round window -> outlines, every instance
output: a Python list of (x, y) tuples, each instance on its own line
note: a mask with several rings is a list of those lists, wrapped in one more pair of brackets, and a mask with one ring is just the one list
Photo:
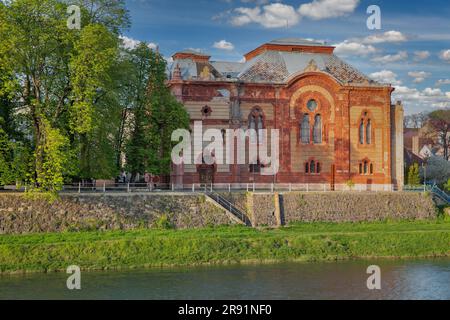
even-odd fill
[(307, 106), (308, 109), (313, 112), (314, 111), (317, 109), (318, 105), (316, 101), (312, 99), (308, 101)]

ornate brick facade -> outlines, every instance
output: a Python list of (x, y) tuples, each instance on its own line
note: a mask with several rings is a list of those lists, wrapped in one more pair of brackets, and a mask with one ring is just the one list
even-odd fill
[[(173, 93), (185, 106), (191, 117), (192, 123), (203, 120), (203, 128), (232, 129), (258, 127), (262, 125), (264, 129), (280, 129), (280, 170), (276, 176), (262, 176), (249, 165), (185, 165), (181, 168), (175, 168), (172, 178), (173, 182), (185, 184), (206, 182), (239, 184), (256, 183), (327, 184), (332, 190), (336, 184), (345, 184), (350, 181), (358, 185), (394, 185), (401, 188), (403, 184), (403, 172), (398, 172), (399, 163), (403, 163), (402, 152), (395, 152), (403, 149), (401, 137), (403, 110), (401, 104), (391, 105), (392, 87), (372, 81), (333, 54), (333, 47), (297, 39), (281, 39), (264, 45), (247, 54), (245, 63), (213, 62), (206, 55), (188, 51), (175, 54), (170, 73), (169, 85)], [(249, 123), (257, 120), (260, 125)]]

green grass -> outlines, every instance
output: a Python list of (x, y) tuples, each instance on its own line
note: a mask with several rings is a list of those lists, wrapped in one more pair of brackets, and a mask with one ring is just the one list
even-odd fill
[(64, 270), (70, 265), (78, 265), (85, 270), (105, 270), (110, 269), (211, 264), (280, 262), (291, 261), (312, 261), (339, 260), (374, 257), (381, 258), (409, 258), (450, 256), (450, 221), (438, 220), (434, 221), (416, 221), (365, 223), (343, 223), (339, 224), (323, 223), (302, 223), (279, 229), (254, 229), (243, 227), (223, 227), (192, 230), (147, 230), (129, 231), (18, 235), (0, 235), (0, 273), (20, 272), (43, 272)]

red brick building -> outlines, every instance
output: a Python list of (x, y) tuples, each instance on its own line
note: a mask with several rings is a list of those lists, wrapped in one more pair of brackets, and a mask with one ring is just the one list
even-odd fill
[(211, 128), (223, 129), (249, 128), (280, 129), (280, 170), (276, 176), (261, 176), (257, 165), (185, 165), (174, 168), (171, 181), (176, 184), (209, 183), (243, 185), (249, 183), (301, 184), (320, 185), (333, 190), (352, 181), (357, 187), (386, 190), (403, 186), (403, 108), (400, 103), (391, 104), (391, 95), (395, 88), (371, 80), (333, 54), (334, 47), (301, 39), (281, 39), (264, 44), (247, 54), (244, 63), (211, 61), (209, 56), (192, 51), (177, 52), (173, 57), (174, 62), (170, 69), (169, 85), (173, 94), (184, 104), (191, 117), (191, 121), (203, 121), (204, 130)]

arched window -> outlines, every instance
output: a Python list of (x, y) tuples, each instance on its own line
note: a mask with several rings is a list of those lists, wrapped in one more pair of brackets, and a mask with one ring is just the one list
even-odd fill
[(259, 144), (265, 143), (264, 142), (264, 135), (262, 130), (264, 129), (263, 126), (263, 120), (262, 115), (259, 115), (257, 118), (257, 124), (258, 138)]
[(372, 122), (370, 118), (368, 112), (364, 112), (362, 116), (361, 121), (359, 127), (359, 143), (362, 145), (368, 145), (372, 144), (373, 140), (372, 131)]
[(264, 135), (262, 131), (260, 131), (264, 129), (264, 118), (262, 112), (259, 108), (255, 108), (251, 113), (249, 117), (249, 129), (254, 130), (255, 135), (252, 135), (251, 138), (252, 143), (257, 143), (262, 144), (264, 141)]
[(310, 166), (310, 173), (316, 173), (316, 168), (315, 161), (311, 161)]
[(364, 120), (361, 120), (361, 121), (359, 129), (359, 138), (360, 144), (364, 144)]
[(253, 144), (257, 143), (256, 126), (256, 120), (254, 115), (251, 115), (249, 121), (249, 129), (253, 131), (250, 132), (250, 140)]
[(309, 172), (309, 163), (305, 163), (305, 173), (308, 174)]
[(369, 160), (363, 160), (363, 161), (359, 163), (359, 174), (362, 175), (373, 175), (374, 173), (374, 164)]
[(368, 162), (366, 161), (364, 161), (364, 172), (363, 170), (364, 174), (368, 174), (369, 169), (368, 166)]
[(321, 172), (321, 166), (319, 162), (316, 164), (316, 170), (317, 174), (320, 174)]
[(305, 114), (301, 125), (301, 139), (302, 143), (309, 144), (310, 142), (310, 119), (308, 114)]
[(315, 144), (321, 144), (322, 142), (322, 120), (321, 115), (316, 115), (315, 118), (315, 120), (313, 132), (313, 140)]
[(371, 144), (372, 138), (372, 128), (371, 121), (370, 118), (367, 122), (366, 129), (366, 142), (367, 144)]

